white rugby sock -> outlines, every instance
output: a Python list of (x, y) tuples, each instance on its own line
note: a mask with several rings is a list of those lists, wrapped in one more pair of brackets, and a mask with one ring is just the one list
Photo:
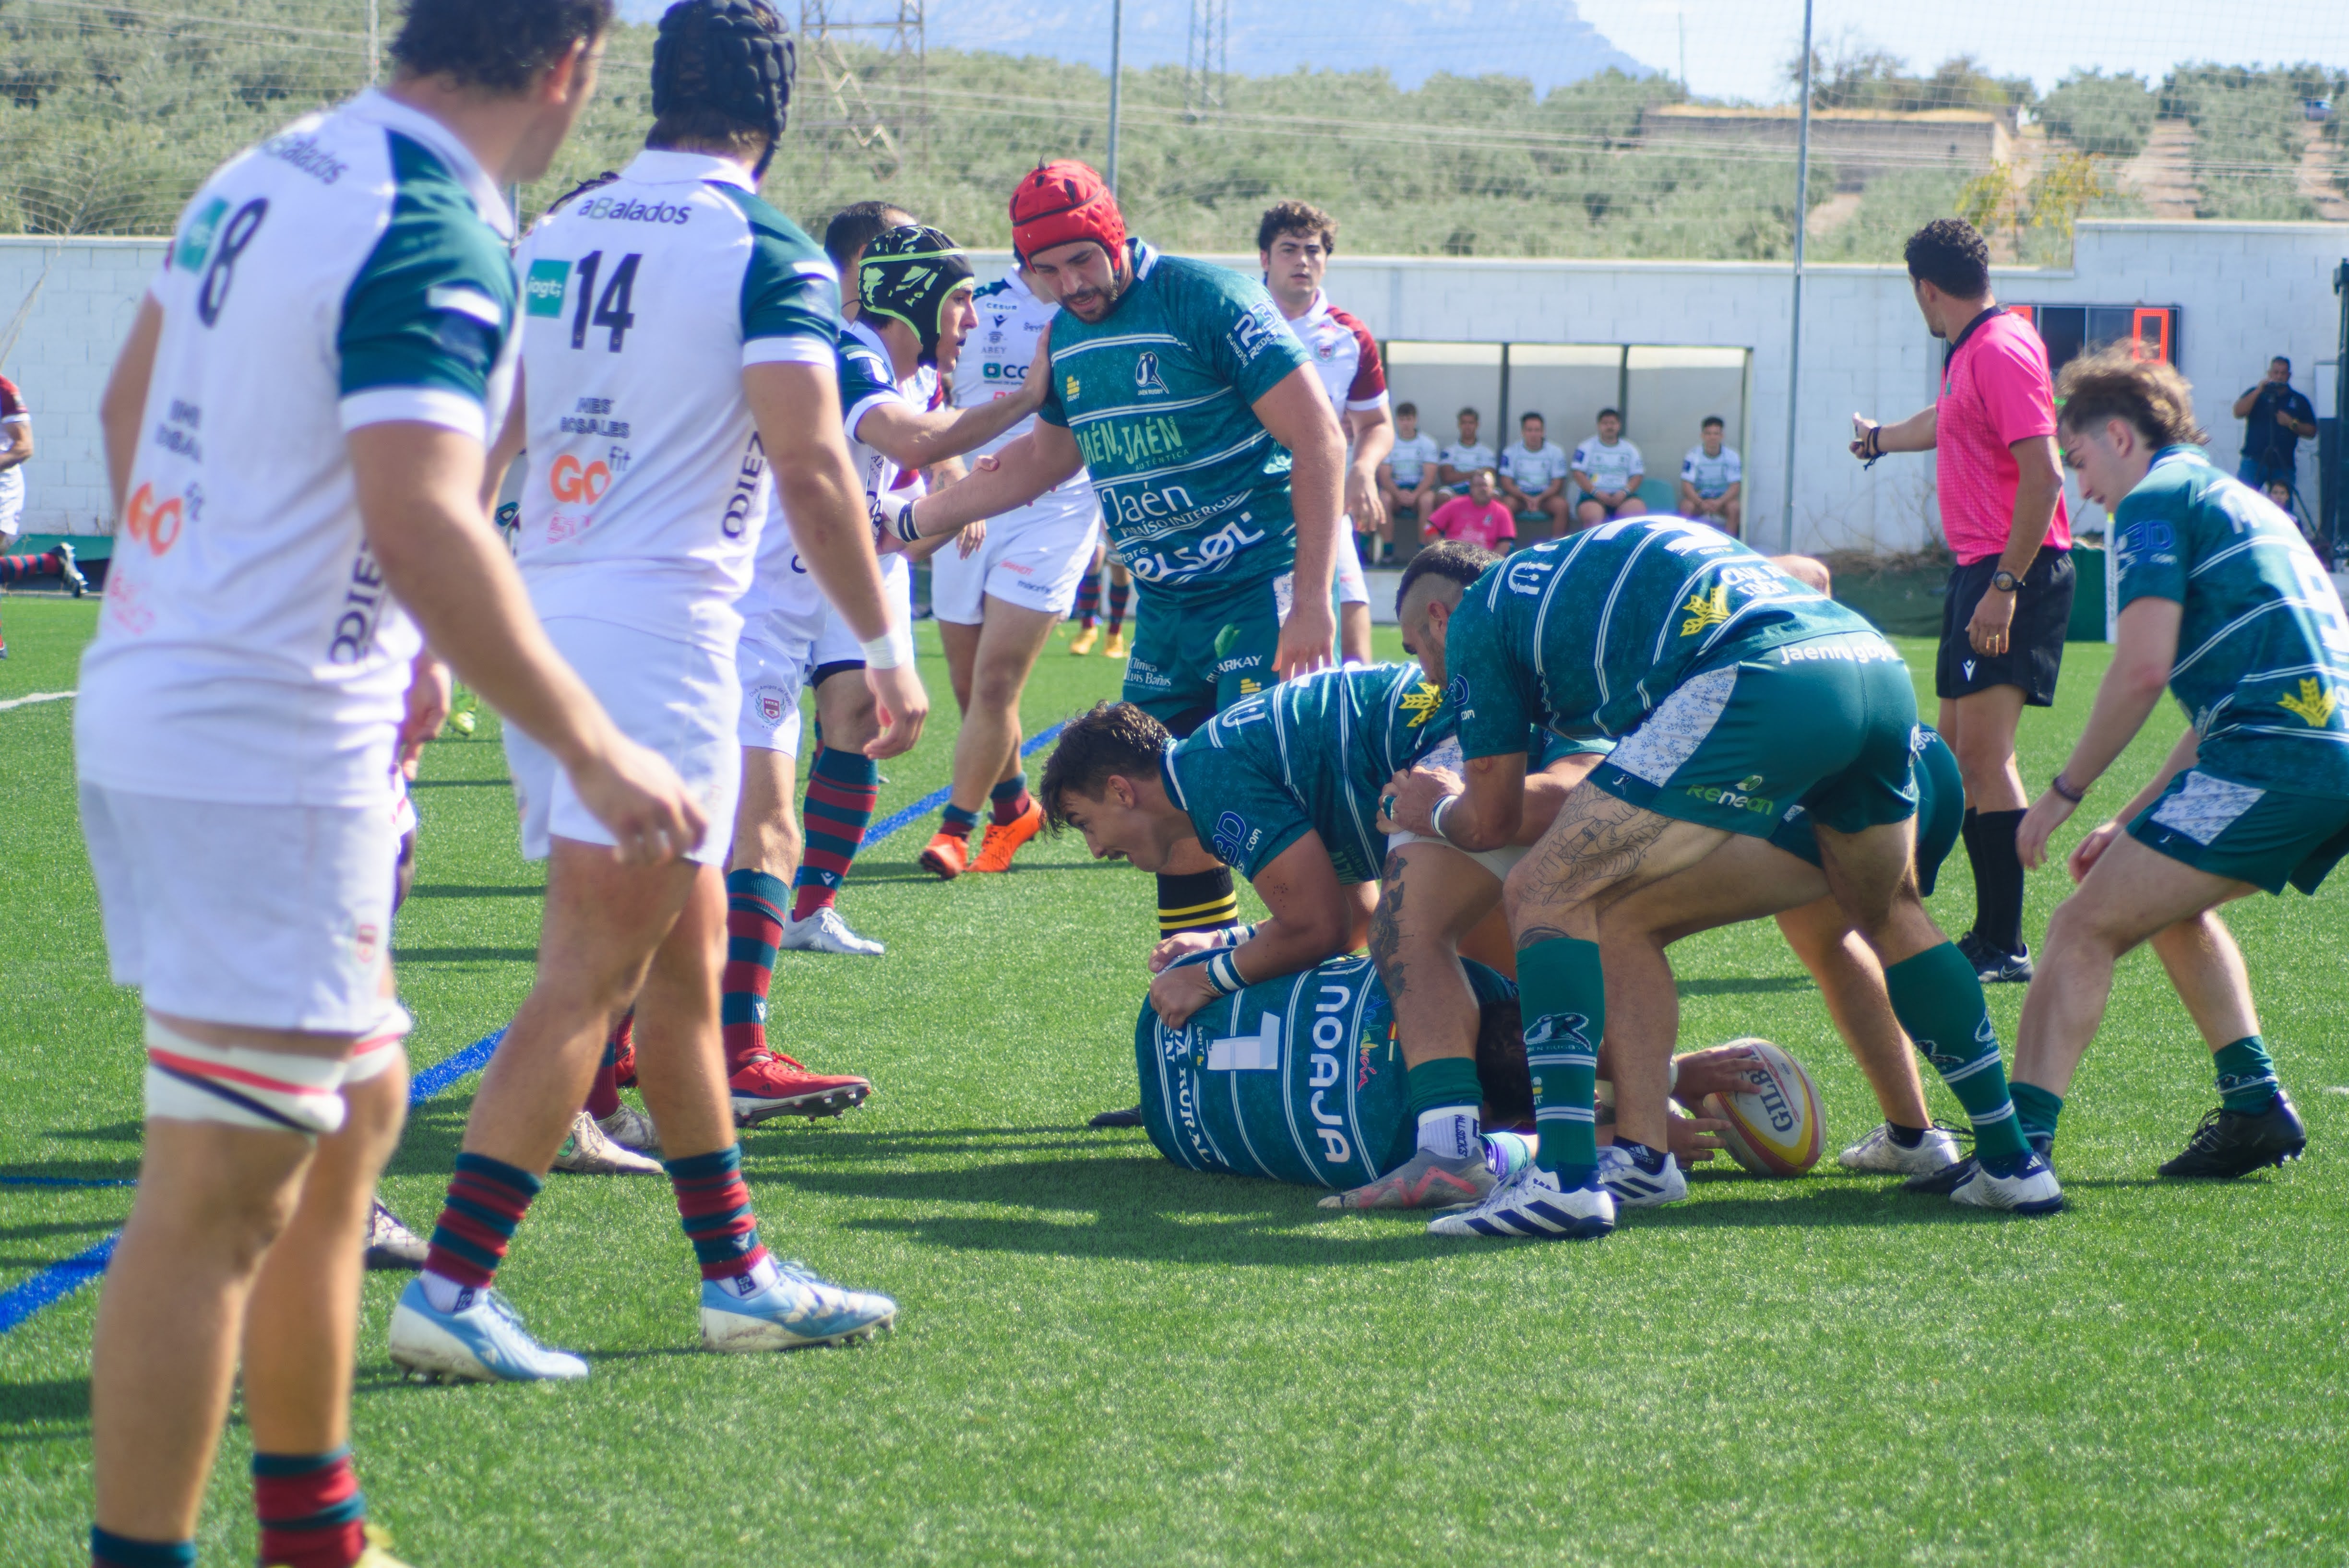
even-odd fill
[(1482, 1151), (1480, 1112), (1474, 1107), (1454, 1106), (1434, 1108), (1419, 1114), (1417, 1147), (1433, 1157), (1447, 1160), (1459, 1160)]

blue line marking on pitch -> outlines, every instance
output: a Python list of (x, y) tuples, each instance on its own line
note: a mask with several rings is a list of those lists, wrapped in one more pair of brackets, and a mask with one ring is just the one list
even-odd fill
[[(119, 1234), (118, 1231), (77, 1255), (47, 1266), (0, 1295), (0, 1335), (7, 1334), (42, 1310), (62, 1301), (103, 1274)], [(408, 1102), (412, 1106), (425, 1103), (486, 1066), (507, 1031), (503, 1026), (413, 1077)], [(947, 804), (951, 789), (939, 789), (885, 819), (867, 834), (866, 843), (878, 842)], [(0, 1185), (79, 1187), (136, 1186), (131, 1181), (0, 1176)], [(1022, 744), (1020, 757), (1030, 756), (1056, 738), (1065, 726), (1057, 723)]]
[[(865, 842), (870, 844), (890, 836), (917, 820), (943, 808), (950, 799), (951, 789), (941, 789), (885, 819), (868, 831)], [(1020, 756), (1024, 758), (1055, 739), (1065, 725), (1056, 724), (1026, 741), (1020, 748)]]
[(118, 1231), (75, 1256), (50, 1265), (0, 1295), (0, 1335), (5, 1335), (43, 1309), (67, 1297), (103, 1274), (120, 1234)]

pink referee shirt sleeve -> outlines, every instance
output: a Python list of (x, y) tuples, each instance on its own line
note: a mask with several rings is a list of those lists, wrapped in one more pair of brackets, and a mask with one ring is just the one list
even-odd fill
[[(2056, 428), (2055, 414), (2044, 354), (2034, 335), (2026, 328), (1998, 332), (1981, 346), (1982, 359), (1975, 367), (1976, 384), (1981, 392), (1989, 421), (2001, 445), (2009, 447), (2027, 438), (2054, 435)], [(1991, 325), (2004, 325), (2010, 318), (2001, 318)]]

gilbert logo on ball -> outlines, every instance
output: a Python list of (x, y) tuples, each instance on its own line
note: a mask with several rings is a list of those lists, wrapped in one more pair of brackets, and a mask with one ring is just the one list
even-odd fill
[(1824, 1141), (1824, 1111), (1816, 1086), (1801, 1065), (1775, 1044), (1760, 1037), (1746, 1037), (1729, 1044), (1751, 1049), (1758, 1059), (1748, 1076), (1749, 1088), (1707, 1095), (1702, 1114), (1728, 1123), (1722, 1136), (1733, 1160), (1757, 1176), (1793, 1177), (1807, 1171), (1820, 1158)]

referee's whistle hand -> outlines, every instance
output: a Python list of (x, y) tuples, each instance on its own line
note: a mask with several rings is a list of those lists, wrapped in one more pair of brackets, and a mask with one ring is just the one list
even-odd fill
[(1981, 655), (1992, 656), (2005, 653), (2009, 647), (2011, 628), (2015, 608), (2015, 595), (1992, 590), (1983, 593), (1969, 622), (1967, 630), (1970, 645)]

